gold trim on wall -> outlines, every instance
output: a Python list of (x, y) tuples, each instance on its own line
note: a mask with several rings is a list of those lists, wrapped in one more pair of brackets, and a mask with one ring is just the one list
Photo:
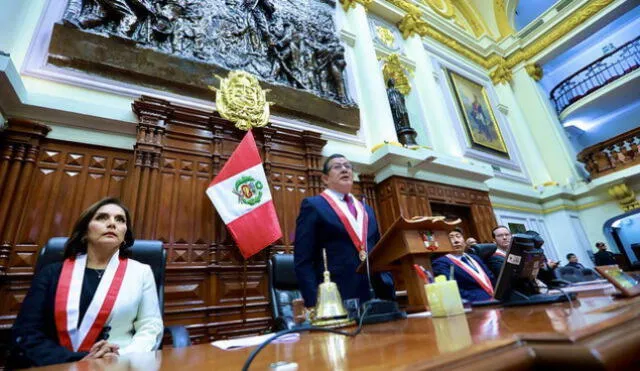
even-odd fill
[[(591, 0), (558, 24), (549, 31), (524, 48), (519, 48), (505, 57), (497, 53), (492, 53), (486, 56), (480, 54), (470, 48), (465, 46), (453, 38), (430, 26), (425, 22), (421, 20), (421, 13), (419, 9), (405, 0), (385, 0), (401, 9), (416, 16), (416, 8), (419, 19), (411, 19), (405, 22), (414, 26), (418, 25), (421, 27), (409, 27), (405, 26), (406, 32), (403, 32), (403, 37), (407, 38), (406, 34), (418, 34), (423, 37), (428, 37), (442, 44), (486, 69), (492, 69), (502, 64), (504, 69), (511, 69), (520, 63), (530, 59), (573, 30), (611, 4), (615, 0)], [(404, 19), (397, 25), (403, 24)]]
[(515, 31), (509, 22), (508, 16), (506, 11), (505, 4), (507, 0), (494, 0), (493, 5), (494, 12), (496, 21), (500, 35), (499, 41), (515, 33)]
[(340, 0), (340, 2), (345, 12), (352, 8), (355, 8), (357, 3), (361, 4), (365, 9), (366, 11), (368, 7), (373, 1), (374, 0)]
[(529, 75), (531, 77), (536, 81), (540, 81), (542, 79), (543, 75), (543, 70), (539, 64), (535, 63), (530, 63), (524, 66), (526, 71)]

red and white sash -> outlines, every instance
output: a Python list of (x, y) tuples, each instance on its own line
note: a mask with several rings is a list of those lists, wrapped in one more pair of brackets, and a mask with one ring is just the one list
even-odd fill
[(329, 193), (330, 191), (326, 190), (320, 194), (329, 204), (334, 211), (338, 216), (341, 222), (347, 231), (362, 261), (368, 251), (366, 246), (367, 242), (368, 226), (368, 215), (362, 203), (353, 197), (354, 206), (357, 208), (357, 218), (353, 217), (346, 204), (335, 200), (333, 195)]
[(78, 325), (80, 299), (86, 264), (87, 254), (80, 255), (73, 259), (65, 259), (56, 291), (54, 315), (59, 340), (61, 345), (72, 351), (89, 351), (102, 330), (112, 310), (123, 282), (128, 261), (127, 259), (119, 259), (119, 253), (115, 252), (109, 262), (102, 278), (81, 323)]
[(467, 273), (474, 278), (475, 281), (479, 284), (481, 288), (485, 291), (493, 298), (494, 292), (493, 287), (491, 282), (489, 278), (482, 267), (472, 258), (468, 256), (468, 259), (477, 271), (470, 267), (465, 263), (459, 259), (450, 254), (447, 254), (446, 257), (463, 270)]
[(496, 256), (500, 256), (506, 259), (506, 253), (501, 250), (499, 248), (497, 249), (496, 250), (493, 255)]

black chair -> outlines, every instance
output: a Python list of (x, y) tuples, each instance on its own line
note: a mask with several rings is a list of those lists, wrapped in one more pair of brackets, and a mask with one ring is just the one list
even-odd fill
[(580, 282), (584, 282), (584, 277), (580, 269), (569, 266), (563, 266), (565, 267), (560, 267), (555, 270), (558, 271), (560, 279), (573, 283)]
[(476, 255), (481, 258), (482, 261), (485, 262), (496, 252), (497, 248), (496, 244), (492, 243), (480, 243), (470, 247), (469, 252)]
[(581, 271), (583, 278), (584, 281), (592, 281), (597, 280), (602, 278), (593, 270), (589, 268), (583, 268)]
[[(132, 255), (132, 259), (150, 266), (154, 275), (158, 295), (158, 299), (161, 313), (163, 312), (164, 304), (164, 284), (166, 261), (167, 257), (161, 241), (153, 240), (135, 240), (134, 244), (131, 248)], [(49, 264), (63, 261), (64, 244), (68, 241), (66, 237), (56, 237), (50, 239), (40, 251), (35, 270), (36, 274)], [(184, 326), (165, 326), (165, 333), (169, 334), (172, 340), (172, 344), (174, 348), (186, 347), (191, 345), (189, 334)], [(159, 347), (162, 348), (162, 342)]]
[(271, 309), (274, 320), (274, 330), (278, 331), (295, 327), (294, 314), (293, 315), (292, 301), (302, 297), (298, 288), (298, 284), (294, 268), (294, 256), (291, 254), (274, 254), (270, 259), (268, 263), (269, 291)]

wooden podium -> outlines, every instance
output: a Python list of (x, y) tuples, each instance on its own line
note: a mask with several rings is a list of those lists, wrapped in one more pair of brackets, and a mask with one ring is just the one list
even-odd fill
[[(443, 217), (424, 217), (408, 219), (400, 217), (392, 224), (369, 254), (369, 262), (372, 272), (387, 271), (398, 267), (405, 282), (408, 296), (408, 303), (407, 312), (415, 312), (424, 311), (428, 305), (423, 280), (419, 278), (413, 267), (414, 263), (420, 265), (432, 272), (431, 259), (432, 254), (448, 253), (452, 251), (448, 236), (448, 232), (454, 229), (461, 221), (446, 222)], [(366, 272), (366, 267), (363, 262), (357, 269), (361, 273)]]

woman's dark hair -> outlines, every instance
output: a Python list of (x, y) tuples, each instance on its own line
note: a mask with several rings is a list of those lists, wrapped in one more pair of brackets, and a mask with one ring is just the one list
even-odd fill
[(83, 254), (87, 252), (87, 246), (86, 237), (89, 224), (98, 210), (103, 206), (111, 204), (117, 205), (123, 209), (125, 214), (127, 230), (125, 234), (123, 243), (119, 248), (119, 257), (124, 258), (128, 257), (132, 254), (130, 248), (134, 242), (134, 235), (129, 211), (119, 199), (115, 198), (105, 198), (95, 203), (83, 211), (79, 218), (76, 222), (74, 226), (70, 237), (65, 244), (64, 251), (64, 258), (74, 258), (79, 254)]

